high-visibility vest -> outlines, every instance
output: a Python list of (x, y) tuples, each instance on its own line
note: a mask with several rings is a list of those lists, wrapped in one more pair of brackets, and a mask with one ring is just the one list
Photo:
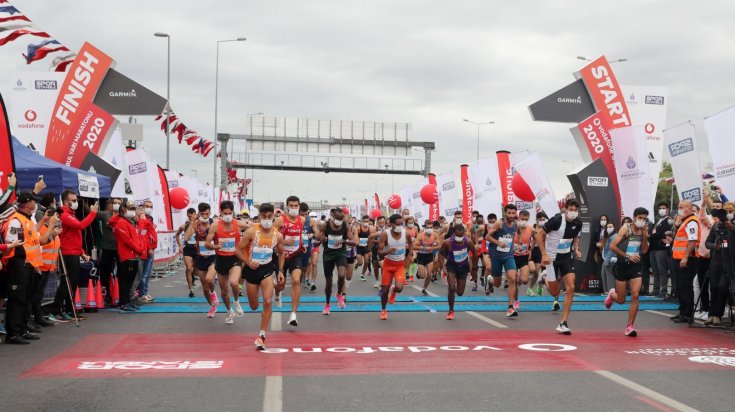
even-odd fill
[[(672, 255), (673, 259), (680, 260), (685, 257), (689, 239), (686, 230), (686, 226), (692, 221), (699, 223), (698, 219), (695, 215), (691, 215), (684, 220), (677, 230), (672, 247)], [(700, 241), (700, 233), (698, 229), (694, 250), (696, 250)]]
[[(42, 263), (40, 269), (45, 272), (52, 272), (56, 270), (58, 260), (60, 244), (60, 240), (58, 236), (53, 236), (47, 244), (41, 245), (42, 251)], [(42, 237), (44, 234), (50, 228), (43, 226), (39, 232)]]
[[(18, 212), (15, 212), (8, 221), (7, 226), (13, 219), (17, 219), (21, 225), (21, 230), (23, 230), (24, 242), (23, 246), (26, 254), (26, 262), (35, 268), (40, 268), (42, 264), (42, 258), (39, 232), (35, 228), (35, 223), (24, 215)], [(15, 249), (13, 249), (3, 257), (2, 261), (4, 266), (15, 254)], [(10, 230), (9, 229), (6, 225), (6, 230)]]

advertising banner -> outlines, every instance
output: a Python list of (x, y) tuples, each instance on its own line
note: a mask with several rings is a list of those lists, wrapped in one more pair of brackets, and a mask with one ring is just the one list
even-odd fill
[[(439, 219), (440, 211), (440, 204), (441, 203), (438, 202), (428, 205), (429, 214), (428, 215), (428, 220), (435, 221)], [(428, 183), (437, 186), (437, 192), (440, 193), (439, 188), (437, 184), (436, 175), (432, 173), (428, 173)]]
[(120, 170), (120, 174), (117, 179), (113, 182), (112, 197), (124, 198), (128, 197), (125, 187), (126, 183), (128, 180), (128, 170), (125, 155), (126, 150), (122, 140), (122, 135), (119, 128), (118, 128), (113, 131), (105, 150), (101, 157), (108, 163), (114, 167)]
[(110, 69), (99, 87), (93, 102), (107, 112), (113, 115), (149, 115), (156, 116), (164, 112), (166, 103), (166, 99), (113, 69)]
[(472, 212), (474, 209), (474, 192), (471, 179), (470, 180), (469, 165), (463, 163), (460, 167), (460, 182), (462, 193), (462, 209), (463, 215), (462, 220), (465, 224), (470, 221), (472, 216)]
[(735, 150), (732, 150), (732, 145), (735, 140), (735, 106), (704, 119), (704, 126), (708, 139), (710, 152), (716, 177), (716, 182), (727, 196), (735, 197)]
[(76, 130), (72, 128), (79, 116), (89, 114), (79, 111), (90, 107), (82, 103), (91, 103), (108, 70), (114, 63), (111, 58), (89, 43), (85, 43), (67, 72), (63, 83), (60, 88), (53, 110), (46, 142), (46, 147), (54, 147), (53, 151), (46, 152), (46, 157), (66, 165), (74, 134)]
[(82, 197), (92, 198), (99, 199), (100, 195), (99, 188), (99, 184), (96, 176), (92, 176), (78, 173), (78, 195)]
[(14, 158), (10, 130), (9, 123), (2, 95), (0, 95), (0, 191), (4, 191), (8, 186), (8, 176), (15, 171)]
[[(535, 200), (543, 211), (550, 217), (560, 212), (559, 207), (551, 184), (540, 157), (537, 153), (531, 153), (530, 155), (513, 165), (515, 172), (521, 175), (535, 195)], [(532, 219), (535, 219), (535, 213), (531, 210)], [(519, 207), (519, 210), (528, 209)]]
[(514, 172), (510, 164), (509, 151), (500, 151), (496, 152), (498, 168), (498, 174), (501, 190), (501, 195), (502, 207), (510, 203), (515, 203), (516, 201), (512, 186), (512, 180)]
[(655, 197), (662, 165), (662, 160), (664, 152), (664, 146), (663, 131), (666, 127), (668, 94), (668, 89), (664, 87), (644, 86), (636, 86), (620, 85), (631, 117), (632, 124), (644, 126), (645, 139), (652, 180), (651, 185), (651, 190)]
[(454, 172), (450, 171), (438, 175), (436, 179), (439, 192), (439, 205), (440, 207), (439, 214), (446, 217), (449, 217), (453, 215), (455, 211), (460, 210), (459, 199), (456, 186), (456, 181)]
[(694, 125), (689, 122), (677, 126), (664, 130), (665, 144), (666, 153), (670, 160), (677, 190), (679, 195), (679, 199), (688, 200), (701, 207), (703, 199), (703, 191), (702, 176), (696, 142)]
[(78, 116), (76, 116), (70, 128), (71, 132), (69, 136), (71, 140), (66, 153), (62, 153), (61, 149), (57, 149), (49, 150), (46, 157), (54, 157), (54, 160), (63, 158), (63, 161), (57, 160), (65, 165), (78, 168), (85, 162), (86, 156), (90, 153), (97, 154), (104, 153), (108, 141), (113, 131), (117, 129), (118, 120), (90, 102), (81, 102), (78, 108)]
[(136, 205), (140, 205), (146, 200), (153, 200), (153, 192), (152, 183), (155, 170), (149, 171), (147, 155), (144, 149), (129, 150), (125, 154), (128, 173), (129, 184), (133, 194), (130, 198)]
[(604, 55), (599, 57), (585, 66), (579, 71), (574, 74), (577, 79), (582, 79), (597, 111), (605, 113), (609, 118), (611, 128), (614, 128), (632, 125), (631, 120), (625, 100), (619, 85), (607, 59)]
[(154, 252), (154, 263), (159, 264), (166, 263), (174, 259), (178, 252), (178, 246), (175, 237), (175, 231), (157, 230), (158, 244)]
[[(178, 228), (186, 222), (186, 209), (193, 206), (188, 205), (183, 209), (179, 209), (171, 208), (171, 213), (172, 223), (173, 229), (177, 230)], [(168, 185), (169, 190), (179, 187), (186, 189), (186, 186), (182, 184), (183, 176), (179, 176), (179, 172), (168, 170), (165, 174)], [(191, 201), (191, 194), (190, 199)]]
[(595, 108), (589, 95), (582, 79), (579, 79), (574, 82), (534, 103), (529, 106), (529, 110), (534, 121), (541, 121), (571, 123), (577, 123), (587, 118), (596, 112)]
[(473, 210), (477, 210), (485, 216), (490, 213), (500, 214), (502, 210), (502, 198), (497, 159), (493, 157), (479, 159), (475, 164), (469, 166), (469, 171), (474, 195)]
[(158, 168), (158, 175), (160, 184), (162, 204), (163, 206), (163, 215), (165, 222), (165, 229), (162, 226), (161, 230), (173, 230), (175, 228), (173, 226), (172, 209), (170, 202), (169, 193), (169, 187), (165, 172), (159, 165)]
[(633, 217), (633, 211), (638, 207), (644, 207), (651, 211), (654, 205), (654, 195), (650, 188), (651, 177), (644, 132), (644, 126), (628, 126), (611, 130), (613, 150), (616, 154), (615, 170), (619, 184), (621, 204), (624, 216)]

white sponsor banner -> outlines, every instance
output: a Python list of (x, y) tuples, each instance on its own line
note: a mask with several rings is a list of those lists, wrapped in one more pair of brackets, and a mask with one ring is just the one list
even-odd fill
[[(413, 186), (407, 186), (409, 187), (404, 187), (400, 190), (399, 194), (401, 198), (401, 209), (408, 209), (412, 214), (413, 192)], [(368, 199), (368, 204), (370, 204), (370, 199)], [(371, 208), (370, 210), (372, 210), (372, 206)]]
[(430, 206), (421, 199), (420, 192), (423, 187), (429, 184), (428, 177), (426, 177), (413, 185), (412, 204), (412, 209), (410, 209), (411, 214), (415, 219), (417, 221), (422, 221), (429, 218), (430, 214)]
[(96, 176), (92, 176), (78, 173), (78, 192), (79, 196), (84, 197), (90, 198), (99, 199), (99, 184)]
[(499, 177), (497, 159), (494, 155), (493, 157), (479, 159), (476, 163), (469, 166), (469, 172), (474, 194), (474, 200), (473, 209), (478, 211), (485, 216), (490, 213), (494, 213), (501, 217), (502, 209), (502, 195)]
[(624, 95), (632, 124), (637, 125), (643, 125), (646, 146), (652, 180), (651, 187), (654, 198), (657, 190), (659, 177), (662, 167), (662, 161), (664, 153), (664, 144), (663, 131), (666, 126), (668, 97), (668, 89), (665, 87), (621, 85), (621, 90)]
[(680, 125), (664, 130), (665, 142), (665, 151), (670, 160), (677, 190), (681, 200), (689, 200), (693, 203), (701, 207), (703, 199), (703, 192), (702, 175), (699, 160), (694, 125), (688, 122)]
[(619, 184), (621, 204), (624, 215), (632, 218), (634, 209), (638, 207), (644, 207), (652, 211), (654, 196), (650, 189), (650, 170), (644, 136), (643, 126), (627, 126), (611, 130), (611, 141), (615, 157), (615, 169)]
[(35, 72), (20, 72), (9, 78), (10, 82), (6, 85), (4, 94), (7, 106), (11, 132), (25, 145), (33, 145), (40, 154), (45, 154), (47, 133), (53, 110), (59, 90), (67, 73), (59, 72), (37, 71)]
[(127, 197), (125, 191), (125, 182), (128, 177), (128, 170), (125, 155), (126, 149), (123, 144), (121, 131), (117, 127), (113, 132), (109, 139), (104, 152), (101, 158), (109, 163), (113, 166), (121, 170), (121, 173), (112, 189), (111, 195), (112, 197), (123, 198)]
[(131, 199), (137, 204), (141, 204), (146, 200), (151, 200), (153, 197), (152, 182), (153, 176), (152, 171), (148, 170), (149, 166), (147, 160), (147, 155), (143, 148), (125, 152), (125, 158), (127, 166), (127, 171), (130, 188), (132, 191), (132, 195)]
[(154, 252), (154, 263), (163, 263), (172, 260), (178, 252), (178, 246), (175, 239), (175, 231), (157, 231), (158, 241), (157, 247)]
[(440, 208), (439, 215), (447, 217), (451, 217), (455, 211), (460, 210), (461, 212), (461, 206), (457, 190), (458, 182), (453, 171), (449, 171), (436, 176), (436, 180), (439, 197), (439, 204)]
[[(558, 204), (551, 184), (540, 157), (537, 153), (532, 153), (513, 165), (515, 172), (520, 174), (526, 182), (535, 196), (535, 200), (543, 211), (550, 217), (560, 212)], [(535, 211), (533, 206), (533, 202), (523, 202), (530, 203), (531, 207), (518, 208), (520, 210), (528, 210), (531, 216), (531, 220), (535, 222)]]
[[(181, 209), (171, 208), (172, 218), (172, 224), (174, 229), (177, 229), (186, 222), (186, 209), (191, 206), (187, 205), (187, 208)], [(179, 175), (177, 171), (169, 170), (164, 172), (168, 181), (169, 191), (182, 186), (186, 191), (186, 187), (180, 185), (180, 180), (184, 177)]]
[(735, 146), (733, 142), (735, 142), (735, 106), (704, 119), (704, 125), (708, 140), (710, 152), (713, 162), (713, 167), (716, 178), (716, 182), (722, 189), (724, 194), (730, 198), (735, 198)]

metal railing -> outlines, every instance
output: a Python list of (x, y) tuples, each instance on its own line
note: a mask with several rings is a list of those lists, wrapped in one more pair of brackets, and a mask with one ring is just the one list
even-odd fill
[(321, 168), (335, 170), (367, 170), (384, 171), (388, 173), (397, 171), (421, 173), (424, 168), (424, 159), (377, 157), (333, 156), (302, 154), (246, 152), (232, 153), (231, 161), (234, 166), (243, 165), (248, 167), (259, 166), (264, 166), (272, 168)]
[(357, 139), (380, 140), (395, 140), (408, 141), (411, 134), (411, 123), (403, 123), (332, 120), (304, 119), (299, 118), (293, 119), (261, 116), (248, 117), (249, 121), (247, 126), (250, 136), (291, 137)]

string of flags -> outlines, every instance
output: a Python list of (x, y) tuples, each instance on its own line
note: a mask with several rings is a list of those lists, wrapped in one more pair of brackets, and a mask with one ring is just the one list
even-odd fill
[[(70, 52), (70, 49), (65, 46), (55, 39), (48, 33), (35, 26), (32, 21), (15, 7), (7, 0), (0, 0), (0, 47), (26, 36), (41, 38), (40, 42), (32, 43), (28, 44), (26, 53), (21, 53), (27, 64), (42, 60), (50, 54), (57, 52)], [(73, 60), (75, 55), (74, 53), (69, 53), (64, 56), (58, 56), (52, 60), (51, 70), (56, 71), (63, 72)]]
[[(215, 147), (214, 143), (204, 138), (197, 132), (187, 127), (172, 110), (169, 110), (168, 121), (169, 129), (171, 133), (176, 135), (180, 145), (184, 140), (188, 146), (190, 146), (193, 152), (201, 154), (203, 157), (207, 157), (208, 155)], [(161, 121), (161, 131), (166, 132), (166, 115), (162, 113), (155, 118), (155, 121)]]

